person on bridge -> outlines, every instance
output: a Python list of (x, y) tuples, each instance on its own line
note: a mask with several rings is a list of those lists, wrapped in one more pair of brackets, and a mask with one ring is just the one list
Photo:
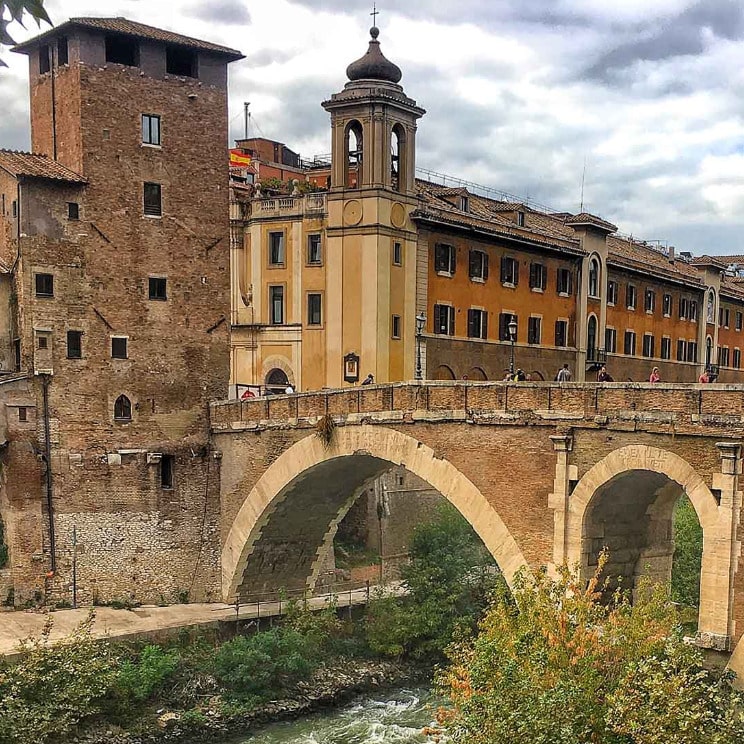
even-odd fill
[(650, 383), (657, 383), (661, 381), (660, 371), (658, 367), (653, 367), (649, 380)]
[(597, 376), (597, 382), (614, 382), (614, 380), (607, 370), (605, 365), (602, 365)]
[(374, 383), (374, 378), (372, 374), (371, 373), (367, 375), (367, 377), (362, 381), (361, 385), (369, 385)]
[(290, 384), (288, 384), (285, 390), (285, 394), (293, 394), (295, 391), (292, 385)]
[(572, 374), (569, 368), (568, 363), (564, 363), (563, 367), (559, 370), (556, 376), (555, 380), (559, 382), (570, 382), (572, 379)]
[(706, 384), (710, 382), (710, 378), (707, 370), (704, 370), (699, 377), (699, 378), (698, 382), (701, 383)]

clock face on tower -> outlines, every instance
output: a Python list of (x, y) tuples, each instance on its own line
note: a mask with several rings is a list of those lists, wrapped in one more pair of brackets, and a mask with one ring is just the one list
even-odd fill
[(345, 225), (355, 225), (359, 224), (362, 218), (362, 204), (360, 200), (350, 200), (344, 205), (343, 212), (343, 221)]

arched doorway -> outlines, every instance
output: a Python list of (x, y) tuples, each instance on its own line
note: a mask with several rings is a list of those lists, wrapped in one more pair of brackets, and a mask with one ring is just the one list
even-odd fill
[(436, 380), (455, 380), (456, 378), (454, 371), (447, 365), (441, 365), (436, 368), (433, 379)]
[(487, 381), (487, 376), (483, 369), (479, 367), (472, 367), (467, 374), (467, 379), (473, 381)]
[(266, 375), (265, 382), (266, 391), (270, 394), (284, 394), (289, 384), (289, 381), (286, 373), (282, 369), (274, 368)]
[(402, 465), (445, 497), (470, 523), (500, 567), (507, 582), (512, 582), (518, 570), (528, 565), (521, 551), (499, 514), (472, 482), (450, 463), (414, 438), (383, 426), (347, 426), (336, 428), (332, 442), (326, 446), (319, 437), (311, 434), (292, 445), (269, 466), (244, 499), (227, 535), (222, 553), (223, 595), (226, 601), (233, 601), (236, 595), (280, 588), (295, 589), (310, 585), (325, 540), (352, 493), (395, 465)]

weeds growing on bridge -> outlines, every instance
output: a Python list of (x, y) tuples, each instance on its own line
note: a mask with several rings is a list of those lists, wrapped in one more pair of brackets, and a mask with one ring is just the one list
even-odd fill
[(322, 441), (325, 447), (329, 447), (333, 440), (336, 427), (335, 423), (331, 414), (327, 413), (319, 419), (316, 425), (316, 434)]

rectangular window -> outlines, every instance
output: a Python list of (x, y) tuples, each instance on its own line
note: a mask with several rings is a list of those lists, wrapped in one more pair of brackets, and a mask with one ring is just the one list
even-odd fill
[(690, 312), (690, 304), (688, 298), (680, 298), (679, 303), (679, 319), (687, 319)]
[(269, 232), (269, 264), (274, 266), (279, 265), (284, 265), (285, 261), (284, 234), (283, 232)]
[(635, 286), (629, 284), (626, 288), (626, 308), (630, 310), (635, 310), (637, 303), (637, 291)]
[(54, 297), (54, 278), (52, 274), (39, 273), (35, 275), (35, 293), (37, 297)]
[(321, 235), (317, 233), (308, 235), (307, 258), (307, 263), (313, 265), (320, 265), (322, 262)]
[(161, 121), (159, 115), (147, 114), (142, 114), (141, 118), (142, 128), (142, 143), (148, 145), (157, 146), (161, 146)]
[(485, 252), (471, 249), (469, 252), (469, 275), (470, 279), (485, 281), (488, 277), (488, 257)]
[(38, 349), (49, 349), (48, 339), (49, 341), (47, 334), (41, 334), (36, 338), (38, 339), (37, 346)]
[(696, 300), (691, 300), (689, 304), (689, 320), (697, 322), (698, 317), (698, 304)]
[(686, 341), (683, 339), (678, 339), (677, 348), (677, 361), (686, 361)]
[(735, 320), (735, 330), (737, 331), (741, 331), (742, 329), (742, 319), (743, 319), (741, 311), (736, 311)]
[(631, 331), (626, 331), (624, 339), (624, 354), (630, 356), (634, 356), (636, 352), (636, 337), (635, 332)]
[(607, 327), (605, 331), (605, 351), (608, 353), (616, 353), (617, 349), (617, 336), (616, 329)]
[(172, 455), (162, 454), (160, 462), (160, 470), (161, 488), (165, 489), (169, 489), (173, 488), (174, 478), (174, 456)]
[(78, 359), (82, 358), (82, 331), (76, 330), (67, 330), (67, 359)]
[(518, 276), (519, 264), (513, 257), (504, 256), (501, 260), (501, 282), (504, 284), (516, 287), (518, 284)]
[(195, 51), (186, 47), (166, 45), (166, 74), (184, 77), (198, 78), (198, 57)]
[(149, 299), (163, 301), (167, 300), (167, 279), (163, 277), (149, 277)]
[(466, 196), (461, 196), (459, 201), (460, 205), (460, 210), (465, 212), (469, 212), (469, 198)]
[(162, 216), (162, 191), (161, 184), (149, 182), (145, 182), (143, 192), (144, 215), (149, 216), (158, 217)]
[(517, 224), (520, 228), (525, 226), (525, 212), (521, 211), (517, 211)]
[(562, 268), (557, 269), (557, 290), (560, 295), (570, 295), (572, 292), (572, 274), (570, 269)]
[(480, 309), (468, 309), (468, 337), (472, 338), (487, 339), (487, 321), (488, 315), (487, 311)]
[(106, 62), (119, 64), (137, 67), (139, 62), (139, 51), (138, 42), (130, 37), (114, 35), (105, 36), (105, 56)]
[(735, 348), (733, 352), (733, 367), (736, 369), (740, 369), (741, 365), (741, 351), (739, 348)]
[(447, 305), (434, 305), (434, 333), (442, 335), (455, 335), (455, 311), (454, 307)]
[(79, 220), (79, 204), (75, 202), (68, 202), (67, 204), (68, 220), (73, 221)]
[(511, 341), (509, 330), (509, 325), (512, 319), (518, 324), (518, 317), (510, 313), (501, 313), (499, 317), (499, 340), (504, 341)]
[(269, 286), (269, 309), (270, 323), (274, 325), (280, 325), (284, 323), (284, 287), (280, 285)]
[(48, 45), (41, 45), (38, 52), (39, 56), (39, 74), (45, 74), (49, 72), (51, 68), (51, 64), (50, 49)]
[(555, 345), (558, 347), (568, 347), (568, 322), (565, 320), (557, 320), (555, 324)]
[(397, 266), (402, 266), (402, 244), (397, 241), (393, 243), (393, 264)]
[(528, 320), (528, 344), (540, 344), (541, 340), (541, 318), (537, 317), (530, 317)]
[(308, 325), (314, 325), (318, 326), (322, 324), (322, 295), (319, 293), (309, 293), (307, 296), (308, 309), (307, 320)]
[(546, 288), (547, 273), (545, 265), (538, 263), (530, 263), (530, 288), (533, 289), (544, 291)]
[(13, 200), (12, 203), (12, 216), (15, 220), (18, 216), (18, 204), (17, 200)]
[(730, 324), (730, 311), (729, 307), (724, 309), (723, 318), (723, 324), (725, 328), (729, 328)]
[(718, 362), (719, 366), (725, 367), (729, 366), (729, 347), (720, 347), (718, 351)]
[(128, 359), (128, 337), (111, 337), (111, 356), (115, 359)]
[(398, 315), (392, 315), (391, 334), (393, 339), (400, 339), (401, 335), (401, 317)]
[(670, 317), (672, 312), (672, 296), (669, 294), (663, 294), (663, 313), (664, 317)]
[(661, 340), (661, 346), (660, 353), (661, 359), (667, 360), (671, 359), (671, 338), (667, 337), (663, 337)]
[(696, 363), (698, 360), (697, 342), (693, 341), (688, 341), (687, 346), (687, 361), (690, 362)]
[(443, 273), (451, 275), (455, 274), (456, 264), (456, 252), (454, 246), (446, 244), (439, 243), (435, 245), (435, 271), (439, 273)]
[(610, 280), (607, 287), (607, 304), (613, 306), (617, 304), (618, 296), (618, 282)]
[(654, 356), (654, 350), (655, 340), (653, 334), (644, 334), (643, 338), (642, 351), (643, 356), (649, 358)]
[(22, 406), (18, 408), (18, 420), (22, 422), (28, 421), (27, 420), (27, 408)]
[(57, 61), (59, 66), (67, 65), (69, 60), (68, 43), (67, 37), (59, 37), (57, 41)]
[(645, 294), (645, 313), (653, 313), (655, 309), (655, 294), (654, 290), (650, 289), (646, 289)]

